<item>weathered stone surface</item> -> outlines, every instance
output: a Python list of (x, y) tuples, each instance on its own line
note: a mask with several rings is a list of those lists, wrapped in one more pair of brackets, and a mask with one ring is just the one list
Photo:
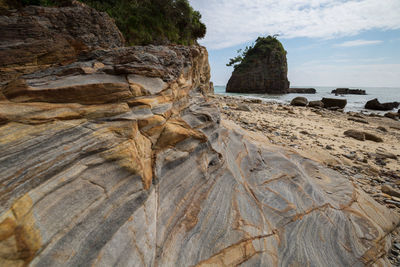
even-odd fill
[(375, 98), (375, 99), (368, 101), (365, 106), (366, 109), (376, 110), (380, 110), (385, 111), (391, 110), (398, 107), (399, 105), (399, 103), (398, 102), (394, 102), (380, 103), (378, 99)]
[(3, 95), (8, 99), (14, 102), (40, 102), (63, 103), (102, 104), (100, 103), (114, 102), (128, 98), (132, 96), (129, 86), (125, 76), (120, 76), (104, 74), (90, 74), (88, 75), (79, 75), (60, 77), (49, 76), (41, 78), (31, 78), (25, 77), (9, 84), (3, 89)]
[(316, 89), (314, 88), (289, 88), (288, 93), (292, 93), (305, 94), (314, 94), (316, 93)]
[[(170, 73), (168, 84), (159, 78), (107, 74), (102, 71), (109, 66), (116, 67), (111, 63), (76, 63), (26, 75), (11, 83), (3, 91), (7, 100), (0, 101), (0, 166), (2, 187), (0, 193), (0, 233), (4, 233), (0, 240), (0, 265), (16, 265), (30, 263), (35, 266), (62, 265), (113, 265), (116, 261), (130, 263), (141, 261), (143, 265), (153, 265), (155, 260), (157, 196), (155, 192), (153, 170), (155, 153), (176, 146), (188, 140), (197, 145), (205, 142), (206, 136), (176, 116), (188, 105), (188, 94), (196, 90), (200, 93), (208, 93), (209, 72), (203, 73), (208, 67), (206, 49), (199, 47), (173, 47), (176, 51), (166, 47), (153, 47), (152, 56), (158, 63), (163, 60), (162, 55), (174, 54), (177, 64), (172, 71), (166, 62), (162, 69), (147, 64), (148, 71), (162, 70), (166, 74)], [(130, 90), (132, 84), (140, 86), (145, 91), (143, 95), (133, 96)], [(122, 259), (115, 252), (122, 254), (128, 247), (131, 252)], [(144, 56), (133, 47), (130, 53)], [(90, 65), (92, 69), (81, 70)]]
[(382, 192), (391, 196), (398, 197), (400, 197), (400, 191), (397, 190), (393, 188), (389, 185), (382, 185), (381, 188)]
[(347, 101), (346, 99), (328, 98), (322, 98), (321, 102), (322, 101), (324, 105), (324, 108), (338, 108), (342, 109), (347, 105)]
[(76, 4), (70, 7), (55, 8), (34, 6), (30, 6), (17, 10), (12, 10), (0, 15), (0, 84), (10, 80), (22, 74), (31, 72), (47, 67), (52, 64), (75, 61), (82, 51), (91, 50), (97, 48), (113, 48), (123, 46), (124, 40), (122, 35), (112, 20), (106, 13), (102, 13), (95, 10), (82, 4)]
[(297, 97), (293, 99), (292, 100), (290, 104), (294, 106), (307, 106), (308, 102), (308, 100), (304, 97)]
[[(126, 100), (131, 105), (138, 105), (128, 101), (132, 98), (142, 96), (160, 95), (163, 99), (157, 100), (151, 108), (156, 108), (156, 104), (171, 103), (171, 98), (176, 94), (178, 98), (180, 93), (187, 94), (189, 88), (194, 87), (205, 93), (209, 93), (209, 67), (206, 53), (195, 47), (188, 49), (177, 46), (169, 48), (163, 47), (150, 46), (148, 47), (137, 47), (121, 48), (110, 50), (97, 50), (83, 57), (86, 61), (78, 62), (63, 66), (56, 67), (30, 74), (21, 76), (17, 79), (3, 86), (1, 93), (6, 99), (15, 102), (40, 102), (63, 103), (98, 104), (118, 102)], [(200, 73), (195, 77), (185, 65), (185, 58), (192, 64), (193, 72)], [(155, 98), (141, 99), (142, 104), (146, 104), (150, 101), (154, 102)], [(175, 81), (168, 91), (166, 82)], [(199, 61), (190, 60), (198, 57)], [(178, 87), (184, 88), (178, 91)], [(126, 61), (128, 57), (131, 61)]]
[(331, 91), (332, 94), (339, 95), (351, 94), (360, 95), (366, 95), (366, 91), (361, 89), (356, 89), (342, 88), (338, 88), (336, 89)]
[(163, 90), (167, 88), (167, 84), (163, 82), (160, 78), (151, 78), (143, 76), (132, 74), (128, 76), (128, 81), (131, 85), (132, 86), (138, 86), (140, 89), (145, 91), (146, 93), (150, 95), (159, 93)]
[(83, 57), (83, 61), (25, 75), (7, 85), (0, 106), (0, 266), (184, 266), (227, 265), (270, 266), (310, 265), (321, 266), (357, 266), (387, 263), (385, 256), (390, 244), (390, 232), (400, 223), (400, 217), (380, 205), (340, 174), (292, 151), (269, 145), (266, 136), (246, 132), (235, 125), (221, 120), (217, 105), (207, 99), (210, 75), (206, 50), (201, 47), (151, 46), (92, 51)]

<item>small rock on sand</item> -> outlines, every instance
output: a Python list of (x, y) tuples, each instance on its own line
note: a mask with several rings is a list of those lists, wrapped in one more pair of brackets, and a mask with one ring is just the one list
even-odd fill
[(383, 115), (388, 118), (390, 118), (396, 120), (398, 120), (399, 116), (399, 114), (394, 112), (389, 112)]
[(348, 120), (357, 122), (365, 124), (369, 124), (368, 121), (365, 120), (360, 118), (355, 118), (352, 117), (348, 118)]
[(363, 141), (368, 140), (376, 142), (383, 142), (383, 139), (373, 134), (361, 131), (355, 130), (348, 130), (344, 132), (345, 137), (346, 136), (351, 137), (357, 140)]
[(248, 105), (244, 104), (239, 104), (236, 109), (242, 111), (246, 111), (250, 112), (252, 111), (250, 107)]
[(377, 129), (383, 132), (388, 132), (388, 130), (384, 127), (380, 126), (378, 127), (377, 128)]
[(392, 159), (397, 159), (397, 156), (394, 154), (383, 150), (377, 149), (376, 152), (377, 157), (385, 159), (387, 158)]

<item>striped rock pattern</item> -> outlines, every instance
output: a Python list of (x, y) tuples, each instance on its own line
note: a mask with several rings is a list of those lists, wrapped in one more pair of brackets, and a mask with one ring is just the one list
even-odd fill
[(399, 223), (399, 217), (373, 200), (338, 173), (288, 150), (270, 146), (265, 138), (245, 131), (221, 119), (216, 104), (206, 98), (211, 91), (207, 50), (202, 47), (164, 46), (147, 46), (88, 51), (79, 55), (79, 61), (25, 74), (5, 83), (0, 90), (0, 266), (246, 266), (338, 266), (389, 265), (385, 256), (390, 244), (390, 233)]

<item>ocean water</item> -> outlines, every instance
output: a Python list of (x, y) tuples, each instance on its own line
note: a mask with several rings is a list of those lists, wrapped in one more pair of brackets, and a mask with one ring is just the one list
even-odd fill
[[(329, 98), (342, 98), (347, 99), (347, 104), (344, 111), (350, 111), (370, 113), (375, 113), (384, 114), (384, 112), (368, 110), (364, 109), (364, 106), (367, 101), (377, 98), (381, 103), (386, 102), (393, 102), (395, 101), (400, 102), (400, 88), (388, 87), (355, 87), (350, 89), (361, 89), (366, 90), (367, 95), (351, 95), (336, 96), (330, 92), (338, 87), (327, 87), (305, 86), (298, 87), (294, 86), (292, 88), (316, 88), (316, 94), (284, 94), (280, 95), (272, 94), (252, 94), (230, 93), (225, 93), (225, 86), (214, 86), (215, 92), (217, 94), (236, 96), (241, 96), (251, 98), (257, 98), (266, 101), (289, 104), (292, 99), (298, 96), (306, 97), (309, 101), (320, 100), (324, 97)], [(392, 110), (397, 112), (397, 109)]]

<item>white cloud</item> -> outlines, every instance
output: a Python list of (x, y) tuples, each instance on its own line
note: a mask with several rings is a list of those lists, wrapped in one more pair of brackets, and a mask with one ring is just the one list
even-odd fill
[(207, 34), (205, 39), (200, 42), (211, 49), (225, 48), (254, 40), (257, 36), (278, 33), (284, 38), (304, 37), (317, 38), (330, 38), (355, 35), (363, 31), (373, 29), (400, 29), (400, 0), (250, 0), (191, 0), (192, 7), (200, 11), (207, 26)]
[(383, 43), (383, 41), (381, 40), (363, 40), (359, 39), (357, 40), (347, 41), (337, 45), (335, 46), (344, 47), (353, 47), (360, 46), (371, 45)]

